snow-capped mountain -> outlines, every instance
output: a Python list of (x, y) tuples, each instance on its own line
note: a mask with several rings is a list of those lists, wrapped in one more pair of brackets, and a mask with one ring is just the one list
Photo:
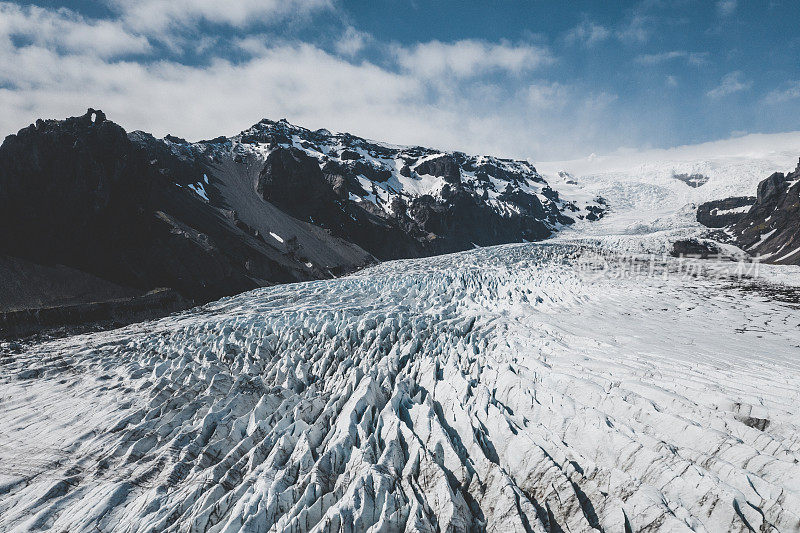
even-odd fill
[(347, 134), (332, 134), (326, 130), (311, 131), (288, 123), (264, 120), (231, 139), (233, 151), (241, 154), (264, 153), (265, 147), (290, 146), (303, 151), (321, 164), (324, 173), (339, 195), (360, 203), (370, 202), (385, 215), (399, 215), (396, 210), (404, 204), (413, 212), (422, 197), (429, 196), (440, 203), (452, 198), (460, 188), (476, 194), (499, 215), (509, 217), (528, 213), (542, 220), (542, 233), (533, 232), (527, 236), (532, 239), (572, 222), (566, 214), (573, 213), (578, 219), (592, 218), (591, 213), (597, 210), (597, 203), (582, 203), (560, 198), (528, 161), (504, 159), (488, 156), (469, 156), (460, 152), (443, 152), (429, 148), (397, 146), (374, 142)]
[[(187, 301), (202, 302), (265, 285), (338, 276), (382, 260), (440, 254), (496, 244), (540, 240), (581, 219), (597, 220), (605, 210), (602, 200), (553, 189), (529, 162), (445, 152), (425, 148), (391, 146), (344, 134), (307, 130), (288, 123), (264, 120), (236, 136), (192, 143), (170, 136), (162, 140), (140, 131), (128, 133), (93, 108), (86, 115), (62, 120), (42, 120), (7, 138), (0, 149), (0, 271), (15, 279), (15, 291), (0, 296), (0, 311), (93, 303), (109, 299), (138, 297), (155, 288), (172, 288)], [(65, 287), (54, 292), (37, 288), (56, 285)]]
[[(565, 196), (549, 186), (531, 163), (487, 156), (471, 156), (458, 152), (444, 152), (429, 148), (397, 146), (371, 141), (348, 134), (333, 134), (326, 130), (311, 131), (282, 121), (276, 122), (265, 119), (236, 136), (189, 144), (173, 138), (166, 140), (177, 153), (203, 154), (213, 174), (211, 187), (220, 181), (220, 188), (230, 187), (229, 168), (232, 160), (234, 165), (256, 166), (261, 171), (251, 178), (257, 194), (299, 219), (327, 228), (336, 235), (356, 244), (381, 260), (450, 252), (494, 244), (544, 239), (578, 219), (597, 220), (604, 212), (603, 199)], [(364, 225), (378, 225), (386, 228), (379, 238), (364, 234)], [(387, 228), (394, 238), (385, 239)]]

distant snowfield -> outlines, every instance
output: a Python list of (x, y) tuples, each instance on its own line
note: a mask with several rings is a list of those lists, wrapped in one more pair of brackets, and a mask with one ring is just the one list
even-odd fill
[[(774, 298), (771, 287), (790, 293), (800, 287), (800, 267), (761, 265), (753, 280), (737, 281), (730, 263), (696, 262), (689, 277), (678, 259), (638, 256), (635, 269), (621, 251), (658, 251), (674, 235), (698, 231), (684, 205), (723, 196), (753, 194), (756, 183), (773, 171), (794, 169), (798, 154), (780, 153), (747, 160), (670, 161), (589, 172), (576, 165), (537, 165), (550, 182), (560, 169), (574, 174), (571, 194), (603, 194), (613, 211), (597, 224), (581, 223), (551, 242), (483, 248), (429, 259), (388, 262), (344, 278), (260, 289), (154, 322), (26, 346), (0, 354), (0, 530), (107, 531), (709, 531), (800, 531), (800, 318), (797, 304)], [(710, 181), (696, 190), (671, 177), (675, 173), (704, 173)], [(605, 270), (592, 270), (590, 245), (604, 253)]]
[[(625, 252), (662, 253), (669, 250), (674, 240), (697, 234), (702, 227), (696, 221), (696, 206), (707, 201), (735, 196), (755, 196), (758, 183), (775, 172), (789, 172), (794, 170), (800, 157), (800, 132), (780, 134), (756, 134), (715, 142), (669, 149), (622, 153), (609, 156), (591, 156), (581, 160), (537, 163), (536, 168), (554, 188), (573, 196), (582, 193), (588, 198), (599, 195), (606, 199), (611, 207), (611, 214), (597, 223), (580, 222), (562, 233), (558, 238), (591, 240), (601, 245)], [(710, 179), (705, 185), (693, 188), (672, 176), (680, 174), (702, 174)], [(567, 172), (571, 176), (560, 176), (558, 172)], [(572, 185), (567, 181), (576, 181), (578, 185)]]

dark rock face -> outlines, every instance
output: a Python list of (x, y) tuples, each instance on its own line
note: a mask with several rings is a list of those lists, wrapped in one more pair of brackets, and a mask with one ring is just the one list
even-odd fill
[(16, 311), (0, 311), (0, 338), (17, 338), (41, 332), (61, 329), (67, 335), (95, 328), (105, 329), (123, 326), (132, 323), (160, 317), (186, 308), (188, 304), (175, 290), (161, 289), (142, 295), (121, 299), (37, 309), (27, 309)]
[(480, 179), (485, 179), (489, 177), (506, 181), (515, 181), (517, 177), (512, 173), (498, 165), (490, 162), (486, 162), (475, 166), (476, 177)]
[(292, 148), (277, 148), (268, 155), (258, 180), (257, 191), (264, 199), (280, 207), (293, 216), (302, 217), (305, 211), (313, 213), (319, 210), (326, 197), (331, 190), (331, 186), (327, 183), (317, 162), (298, 149)]
[(685, 173), (681, 174), (673, 174), (673, 178), (683, 182), (689, 186), (693, 188), (697, 188), (703, 186), (708, 182), (709, 178), (707, 176), (698, 173), (694, 174), (688, 174)]
[(340, 155), (341, 159), (344, 160), (358, 160), (361, 156), (356, 152), (352, 150), (347, 150), (346, 148)]
[(671, 255), (678, 257), (696, 257), (706, 259), (710, 257), (721, 255), (721, 249), (716, 245), (713, 242), (695, 239), (686, 239), (677, 241), (673, 243), (673, 249)]
[(547, 223), (551, 215), (554, 220), (572, 221), (559, 213), (554, 215), (544, 208), (536, 196), (516, 191), (503, 193), (498, 198), (516, 205), (519, 211), (504, 216), (500, 215), (473, 193), (460, 186), (450, 187), (446, 186), (442, 193), (442, 201), (429, 196), (423, 196), (412, 200), (407, 209), (408, 216), (419, 227), (417, 234), (426, 234), (432, 237), (431, 245), (435, 253), (445, 253), (467, 249), (475, 245), (484, 246), (506, 243), (519, 242), (520, 238), (531, 241), (542, 240), (551, 234), (551, 230)]
[(757, 204), (763, 204), (772, 201), (782, 192), (782, 184), (788, 181), (786, 176), (782, 173), (776, 172), (763, 181), (759, 183), (757, 190)]
[(709, 228), (721, 228), (729, 226), (735, 223), (745, 216), (746, 212), (743, 208), (752, 206), (756, 201), (756, 197), (733, 197), (721, 200), (716, 200), (704, 203), (699, 206), (697, 212), (697, 221)]
[(520, 190), (507, 187), (505, 191), (498, 196), (499, 199), (506, 201), (521, 208), (522, 212), (534, 218), (545, 218), (547, 213), (538, 197), (534, 195), (527, 194)]
[[(606, 212), (604, 207), (598, 206), (588, 206), (587, 209), (589, 212), (586, 216), (586, 220), (594, 221), (598, 220), (604, 216)], [(605, 206), (605, 203), (602, 204)]]
[(338, 196), (345, 200), (349, 199), (349, 194), (353, 194), (356, 196), (362, 197), (368, 194), (363, 188), (349, 166), (333, 160), (328, 160), (322, 167), (323, 176)]
[(352, 175), (362, 175), (371, 181), (379, 183), (388, 181), (392, 175), (390, 170), (360, 161), (356, 161), (351, 168)]
[(342, 196), (356, 187), (364, 193), (357, 181), (353, 182), (349, 167), (332, 163), (322, 167), (330, 173), (325, 174), (315, 159), (296, 149), (279, 147), (269, 154), (258, 179), (257, 190), (263, 199), (277, 206), (287, 213), (301, 220), (307, 220), (330, 231), (335, 236), (358, 244), (378, 258), (413, 257), (423, 254), (419, 245), (396, 225), (379, 219), (359, 206), (342, 200)]
[(453, 184), (459, 184), (461, 181), (461, 175), (460, 168), (454, 157), (450, 155), (442, 155), (442, 156), (427, 160), (417, 165), (414, 169), (418, 174), (425, 174), (442, 177), (447, 182)]
[(121, 127), (105, 119), (101, 111), (90, 110), (86, 115), (59, 121), (41, 121), (7, 138), (0, 149), (0, 253), (45, 265), (64, 265), (142, 293), (158, 287), (174, 287), (187, 301), (205, 301), (260, 286), (267, 280), (277, 282), (311, 278), (309, 274), (298, 272), (263, 246), (248, 238), (184, 185), (203, 180), (202, 166), (195, 158), (176, 155), (166, 143), (136, 131), (129, 137)]
[[(142, 220), (134, 205), (149, 201), (153, 188), (153, 175), (149, 173), (143, 161), (129, 158), (132, 148), (123, 129), (109, 121), (97, 121), (96, 111), (92, 110), (85, 115), (61, 122), (41, 121), (7, 138), (0, 149), (0, 245), (7, 251), (12, 250), (22, 255), (45, 261), (63, 257), (72, 262), (84, 263), (89, 262), (78, 249), (87, 248), (97, 242), (107, 242), (114, 237), (110, 229), (123, 223), (133, 225)], [(133, 239), (142, 237), (134, 233)]]
[(731, 226), (730, 230), (737, 245), (752, 255), (759, 256), (762, 261), (780, 264), (800, 264), (800, 164), (791, 174), (774, 173), (759, 184), (755, 203), (749, 211)]

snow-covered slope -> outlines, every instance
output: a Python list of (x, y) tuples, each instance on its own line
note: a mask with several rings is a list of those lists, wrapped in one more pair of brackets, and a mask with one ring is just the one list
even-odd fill
[[(415, 146), (393, 146), (343, 133), (335, 134), (325, 130), (312, 131), (283, 121), (263, 120), (237, 135), (193, 143), (168, 137), (164, 141), (174, 152), (202, 162), (207, 169), (211, 204), (233, 209), (241, 220), (264, 235), (269, 233), (260, 220), (259, 202), (268, 201), (298, 220), (318, 226), (347, 241), (356, 244), (380, 260), (415, 257), (466, 250), (476, 246), (541, 240), (577, 220), (602, 217), (605, 207), (595, 199), (579, 193), (575, 198), (549, 186), (529, 161), (470, 155)], [(312, 245), (298, 241), (301, 251), (314, 262)], [(296, 233), (287, 227), (283, 238), (290, 238)]]
[[(655, 276), (606, 254), (615, 276), (589, 269), (588, 251), (570, 243), (505, 245), (434, 258), (385, 263), (345, 278), (260, 289), (153, 323), (22, 347), (0, 356), (0, 529), (72, 531), (623, 531), (797, 531), (800, 526), (800, 319), (795, 308), (719, 276), (720, 264), (682, 276), (677, 259), (651, 263)], [(762, 273), (800, 283), (800, 268), (764, 266)]]
[[(675, 240), (697, 235), (705, 230), (696, 220), (696, 207), (703, 202), (739, 196), (754, 196), (758, 183), (774, 172), (786, 172), (795, 168), (800, 150), (800, 132), (783, 134), (753, 135), (716, 142), (670, 149), (625, 153), (609, 156), (592, 156), (582, 160), (537, 163), (537, 168), (553, 187), (573, 198), (582, 192), (586, 198), (603, 197), (610, 207), (610, 215), (593, 224), (578, 223), (561, 237), (569, 239), (581, 237), (622, 251), (660, 253), (668, 252)], [(679, 178), (683, 176), (700, 175), (708, 179), (704, 184), (693, 188)]]
[[(559, 225), (559, 214), (572, 215), (582, 219), (591, 212), (587, 207), (602, 210), (593, 198), (562, 196), (551, 189), (532, 164), (525, 160), (513, 160), (484, 155), (472, 156), (459, 152), (446, 152), (418, 146), (400, 146), (368, 140), (345, 133), (334, 134), (327, 130), (311, 130), (282, 121), (264, 120), (226, 141), (224, 148), (244, 156), (256, 153), (264, 156), (278, 146), (289, 146), (302, 151), (319, 162), (325, 174), (342, 176), (344, 182), (340, 185), (351, 201), (373, 204), (373, 208), (391, 215), (396, 215), (396, 198), (407, 203), (425, 195), (441, 201), (447, 199), (447, 189), (460, 186), (476, 194), (500, 215), (520, 214), (521, 209), (516, 197), (522, 195), (534, 197), (543, 207), (547, 223), (554, 229)], [(212, 146), (211, 153), (219, 150), (219, 146)]]

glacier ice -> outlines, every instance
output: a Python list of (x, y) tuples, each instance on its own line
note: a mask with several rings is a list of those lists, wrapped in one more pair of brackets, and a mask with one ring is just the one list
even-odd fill
[[(582, 244), (559, 242), (482, 248), (449, 256), (385, 263), (344, 278), (259, 289), (153, 322), (3, 350), (0, 364), (0, 529), (12, 531), (479, 531), (796, 531), (800, 529), (800, 319), (795, 306), (766, 297), (731, 278), (702, 272), (688, 277), (670, 268), (675, 259), (663, 258), (654, 274), (588, 275), (577, 267), (586, 249)], [(800, 270), (765, 267), (796, 283)]]

